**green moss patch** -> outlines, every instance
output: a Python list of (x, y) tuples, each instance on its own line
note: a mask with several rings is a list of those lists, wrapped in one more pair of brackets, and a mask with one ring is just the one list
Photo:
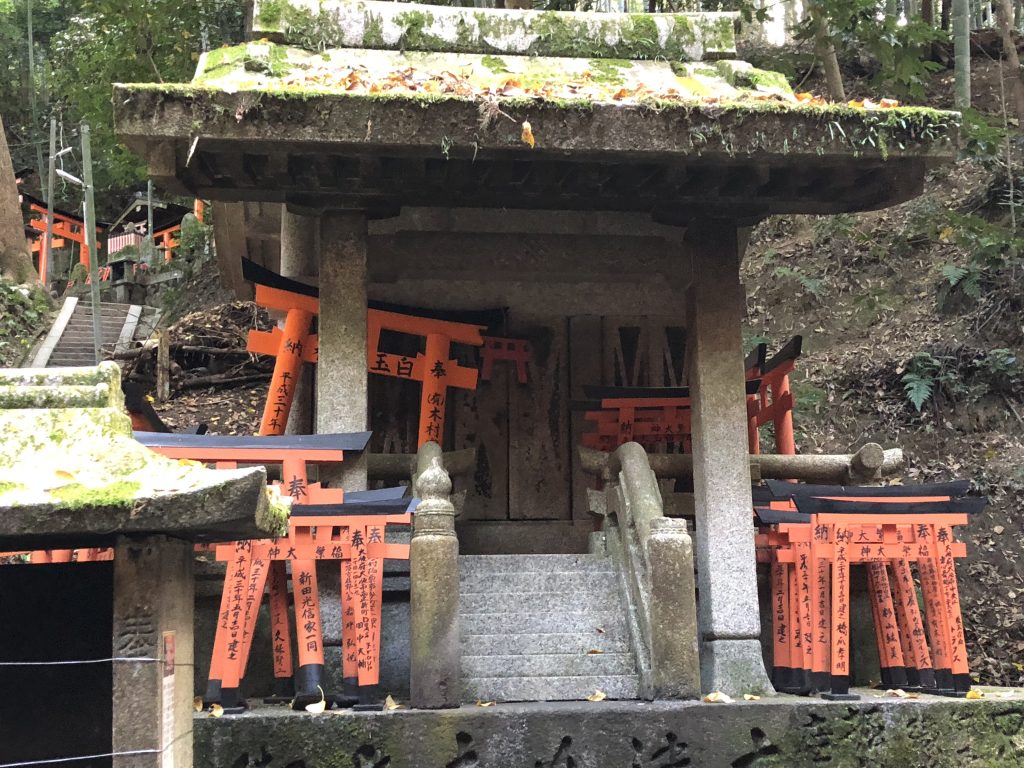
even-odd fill
[(69, 484), (51, 491), (51, 495), (60, 500), (65, 507), (72, 510), (87, 507), (101, 507), (128, 506), (134, 502), (136, 495), (142, 487), (140, 483), (128, 481), (117, 481), (106, 485), (97, 487), (75, 483)]

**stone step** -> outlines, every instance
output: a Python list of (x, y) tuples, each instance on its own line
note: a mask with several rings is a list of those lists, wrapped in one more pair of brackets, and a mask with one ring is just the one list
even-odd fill
[(616, 611), (622, 609), (622, 602), (617, 590), (572, 592), (562, 591), (516, 592), (505, 593), (492, 591), (480, 592), (459, 591), (460, 611), (461, 615), (504, 613), (526, 606), (531, 606), (538, 611), (550, 612), (562, 610), (575, 611)]
[(463, 655), (461, 659), (462, 678), (503, 678), (511, 677), (528, 678), (551, 677), (594, 677), (635, 675), (637, 671), (633, 653), (576, 654), (566, 653), (525, 655), (521, 654), (474, 656)]
[(596, 649), (609, 653), (624, 653), (630, 650), (626, 627), (622, 625), (605, 629), (604, 634), (595, 631), (576, 633), (513, 634), (506, 633), (463, 635), (461, 645), (463, 656), (500, 656), (521, 653), (525, 650), (532, 654), (581, 653)]
[(464, 698), (468, 701), (540, 701), (583, 700), (599, 689), (610, 699), (638, 699), (638, 679), (636, 675), (610, 676), (527, 677), (523, 678), (497, 677), (463, 679)]
[(464, 555), (459, 557), (459, 567), (461, 575), (508, 572), (512, 573), (565, 571), (578, 572), (612, 572), (614, 568), (612, 561), (604, 556), (583, 554), (578, 555)]
[(485, 614), (460, 615), (460, 625), (463, 636), (480, 635), (490, 635), (506, 631), (519, 634), (548, 634), (552, 633), (599, 634), (602, 628), (606, 633), (613, 630), (624, 634), (626, 629), (625, 611), (603, 612), (592, 611), (540, 613), (526, 609), (513, 612)]
[(489, 574), (481, 573), (468, 574), (460, 577), (460, 592), (465, 593), (480, 592), (501, 593), (538, 592), (553, 592), (570, 594), (591, 592), (606, 593), (618, 589), (618, 577), (615, 573), (593, 572), (552, 572), (546, 573), (534, 572)]

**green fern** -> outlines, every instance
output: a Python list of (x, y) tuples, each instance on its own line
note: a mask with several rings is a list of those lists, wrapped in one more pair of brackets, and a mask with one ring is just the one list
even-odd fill
[(951, 287), (956, 287), (968, 274), (968, 268), (953, 264), (944, 264), (941, 269), (941, 273), (947, 280)]
[(913, 373), (907, 372), (902, 378), (906, 395), (917, 411), (920, 412), (923, 406), (932, 396), (935, 382), (934, 378)]

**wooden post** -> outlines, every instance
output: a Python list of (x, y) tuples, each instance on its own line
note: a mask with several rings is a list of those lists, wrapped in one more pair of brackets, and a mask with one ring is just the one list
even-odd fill
[(157, 381), (156, 388), (156, 401), (165, 403), (170, 397), (170, 364), (169, 341), (169, 332), (165, 329), (158, 331), (157, 364), (156, 377)]
[(190, 542), (161, 536), (152, 536), (141, 540), (119, 538), (114, 559), (113, 694), (114, 699), (112, 745), (113, 757), (113, 768), (192, 768), (193, 668), (193, 554)]

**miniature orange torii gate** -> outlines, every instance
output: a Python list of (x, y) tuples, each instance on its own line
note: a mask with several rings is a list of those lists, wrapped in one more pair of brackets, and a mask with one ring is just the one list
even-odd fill
[[(905, 495), (885, 497), (877, 494), (888, 489), (871, 488), (871, 496), (796, 496), (795, 507), (813, 514), (794, 514), (792, 501), (771, 502), (775, 511), (758, 509), (758, 516), (773, 527), (757, 536), (759, 559), (771, 562), (774, 664), (773, 679), (779, 689), (794, 692), (831, 688), (831, 697), (845, 697), (849, 681), (849, 564), (867, 563), (875, 629), (885, 685), (963, 694), (970, 686), (953, 560), (965, 556), (965, 545), (953, 539), (952, 526), (966, 524), (966, 513), (984, 507), (984, 499), (953, 500), (947, 495), (905, 496), (913, 488), (899, 489)], [(917, 603), (917, 593), (909, 562), (916, 559), (924, 597), (927, 637)]]
[(311, 331), (312, 320), (319, 313), (319, 300), (315, 297), (258, 284), (256, 288), (256, 304), (286, 313), (284, 327), (265, 332), (253, 330), (249, 332), (247, 351), (274, 356), (276, 360), (272, 379), (260, 426), (260, 435), (284, 435), (302, 362), (316, 363), (318, 338)]
[[(213, 463), (219, 468), (234, 468), (239, 463), (280, 464), (282, 468), (282, 490), (297, 504), (343, 504), (343, 488), (323, 488), (319, 483), (308, 483), (307, 462), (336, 463), (344, 461), (344, 450), (364, 450), (369, 438), (369, 432), (344, 435), (230, 437), (151, 433), (135, 433), (140, 442), (168, 457)], [(234, 548), (226, 576), (218, 615), (206, 702), (224, 704), (227, 711), (239, 709), (238, 684), (245, 670), (236, 663), (246, 659), (264, 584), (270, 578), (272, 631), (284, 646), (290, 647), (287, 616), (287, 577), (283, 563), (257, 563), (250, 542), (237, 542), (217, 550), (222, 555), (225, 547)], [(303, 611), (315, 614), (303, 624), (313, 623), (316, 630), (306, 644), (299, 646), (299, 680), (316, 692), (320, 683), (323, 664), (322, 640), (319, 636), (319, 600), (316, 585), (315, 561), (302, 559), (293, 561), (292, 579), (310, 589)], [(289, 654), (274, 654), (275, 684), (283, 696), (283, 682), (292, 679), (291, 658)]]
[[(463, 367), (449, 357), (451, 343), (460, 343), (478, 346), (484, 343), (481, 334), (485, 327), (441, 320), (417, 317), (370, 308), (368, 312), (368, 368), (371, 373), (421, 381), (421, 392), (418, 446), (430, 441), (441, 443), (443, 437), (448, 388), (476, 389), (478, 373), (476, 369)], [(382, 330), (387, 330), (425, 338), (425, 350), (412, 358), (384, 351), (379, 347)]]
[[(266, 700), (271, 702), (292, 700), (297, 709), (326, 697), (323, 687), (323, 638), (315, 562), (322, 560), (338, 560), (341, 571), (343, 678), (346, 684), (369, 686), (379, 683), (379, 659), (384, 559), (409, 559), (409, 545), (385, 543), (384, 533), (386, 525), (410, 525), (412, 516), (407, 510), (416, 500), (393, 499), (378, 511), (373, 503), (294, 506), (286, 538), (241, 542), (217, 547), (217, 558), (229, 564), (218, 629), (225, 627), (220, 644), (215, 641), (208, 693), (219, 694), (226, 710), (241, 711), (238, 690), (246, 670), (263, 593), (269, 576), (272, 642), (276, 694)], [(285, 564), (291, 562), (299, 667), (294, 683), (294, 697), (286, 689), (291, 680), (291, 637), (287, 608), (287, 577)], [(406, 510), (398, 513), (386, 506)]]
[[(483, 326), (419, 317), (370, 308), (367, 312), (368, 337), (367, 350), (367, 366), (370, 373), (420, 381), (421, 393), (418, 446), (430, 441), (442, 442), (448, 388), (476, 389), (477, 369), (463, 367), (449, 357), (452, 342), (481, 346)], [(295, 383), (303, 362), (316, 363), (318, 359), (318, 336), (311, 332), (312, 321), (319, 311), (319, 298), (310, 295), (256, 284), (256, 304), (287, 313), (284, 326), (270, 331), (249, 331), (247, 351), (276, 356), (276, 362), (260, 429), (261, 434), (279, 435), (284, 433), (294, 396)], [(425, 338), (425, 350), (411, 357), (381, 350), (381, 332), (386, 330)]]

